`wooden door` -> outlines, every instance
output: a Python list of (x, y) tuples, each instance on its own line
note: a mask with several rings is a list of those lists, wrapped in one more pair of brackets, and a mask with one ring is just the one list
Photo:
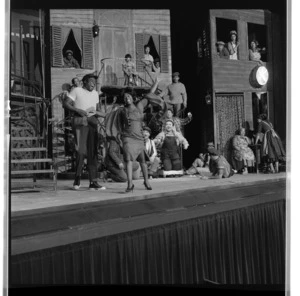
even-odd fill
[(126, 28), (101, 28), (99, 41), (100, 43), (100, 59), (102, 59), (102, 64), (103, 68), (100, 77), (102, 85), (124, 85), (124, 79), (122, 69), (122, 64), (124, 61), (125, 54), (129, 53), (128, 52), (128, 32)]

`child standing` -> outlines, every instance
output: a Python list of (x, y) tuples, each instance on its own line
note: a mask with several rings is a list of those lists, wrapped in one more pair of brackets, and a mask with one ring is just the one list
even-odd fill
[(137, 80), (137, 74), (135, 68), (135, 64), (131, 61), (132, 58), (130, 54), (126, 54), (125, 57), (125, 61), (122, 65), (122, 69), (124, 73), (124, 76), (125, 80), (124, 85), (132, 85), (136, 86), (138, 85)]

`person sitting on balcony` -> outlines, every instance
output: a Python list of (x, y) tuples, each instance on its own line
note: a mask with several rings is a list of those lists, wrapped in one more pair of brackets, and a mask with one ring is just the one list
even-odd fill
[(234, 172), (227, 160), (226, 160), (224, 156), (220, 155), (219, 151), (214, 148), (209, 148), (208, 150), (211, 158), (209, 168), (212, 175), (219, 179), (223, 178), (227, 178), (231, 177), (234, 173)]
[(125, 61), (122, 65), (122, 69), (124, 73), (124, 76), (125, 80), (124, 85), (130, 86), (128, 85), (133, 85), (137, 86), (138, 85), (137, 80), (137, 74), (135, 68), (135, 64), (131, 61), (132, 58), (130, 54), (126, 54), (125, 57)]
[(230, 54), (229, 59), (233, 60), (237, 60), (238, 58), (238, 52), (239, 42), (237, 40), (237, 33), (234, 29), (233, 31), (230, 31), (230, 35), (231, 41), (230, 40), (227, 44), (227, 48)]
[(191, 122), (192, 118), (192, 114), (190, 112), (188, 113), (186, 118), (181, 118), (174, 116), (173, 115), (173, 111), (172, 109), (168, 109), (167, 114), (166, 112), (165, 118), (162, 119), (162, 126), (164, 126), (167, 120), (173, 120), (175, 129), (178, 132), (182, 133), (182, 126), (186, 125)]
[(71, 50), (67, 50), (66, 53), (66, 57), (62, 60), (64, 60), (64, 67), (67, 68), (80, 68), (80, 66), (78, 62), (73, 56), (73, 51)]
[(155, 59), (153, 64), (152, 67), (153, 72), (156, 73), (157, 77), (160, 73), (161, 71), (160, 65), (160, 63), (159, 59)]
[(185, 138), (179, 133), (175, 130), (174, 123), (173, 121), (169, 119), (166, 122), (162, 132), (155, 137), (154, 142), (161, 148), (160, 153), (161, 151), (161, 158), (163, 165), (164, 171), (169, 171), (173, 170), (178, 171), (182, 169), (180, 156), (179, 149), (179, 145), (182, 144), (185, 150), (188, 148), (189, 144)]
[[(105, 164), (107, 169), (111, 174), (110, 175), (112, 180), (116, 182), (125, 182), (127, 181), (127, 177), (126, 168), (124, 162), (123, 154), (121, 152), (121, 148), (120, 146), (115, 139), (110, 139), (109, 142), (109, 146), (105, 160)], [(138, 162), (134, 161), (132, 165), (132, 176), (133, 180), (136, 180), (140, 178), (140, 167)]]
[(223, 41), (219, 41), (215, 44), (217, 44), (217, 53), (219, 57), (225, 59), (229, 59), (229, 52), (225, 46), (225, 43)]
[(160, 163), (160, 159), (157, 156), (157, 152), (156, 147), (154, 141), (150, 139), (151, 131), (152, 130), (148, 127), (144, 127), (143, 129), (143, 133), (145, 141), (145, 148), (146, 154), (150, 160), (146, 161), (148, 168), (148, 174), (150, 179), (152, 179), (153, 175), (156, 174), (157, 171)]
[(263, 53), (267, 50), (266, 49), (265, 47), (261, 49), (258, 46), (258, 41), (254, 40), (250, 42), (249, 57), (250, 61), (256, 61), (260, 63), (258, 64), (262, 64), (261, 57), (261, 53)]
[(180, 76), (179, 72), (174, 72), (172, 75), (172, 84), (168, 85), (165, 90), (160, 93), (159, 96), (162, 97), (167, 96), (164, 99), (167, 104), (168, 108), (169, 109), (173, 110), (173, 115), (178, 116), (182, 106), (182, 104), (185, 109), (187, 106), (187, 96), (186, 89), (183, 83), (179, 82)]

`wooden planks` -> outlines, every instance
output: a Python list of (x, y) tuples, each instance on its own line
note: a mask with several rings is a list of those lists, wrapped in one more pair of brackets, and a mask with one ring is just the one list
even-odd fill
[[(251, 72), (257, 65), (257, 63), (251, 61), (231, 60), (227, 60), (218, 58), (213, 60), (213, 66), (212, 64), (213, 72), (213, 76), (214, 90), (220, 92), (220, 91), (241, 92), (248, 91), (252, 92), (257, 91), (266, 91), (269, 87), (269, 83), (261, 88), (255, 88), (251, 85), (249, 80)], [(269, 77), (269, 81), (273, 78)], [(265, 66), (268, 68), (268, 64)]]

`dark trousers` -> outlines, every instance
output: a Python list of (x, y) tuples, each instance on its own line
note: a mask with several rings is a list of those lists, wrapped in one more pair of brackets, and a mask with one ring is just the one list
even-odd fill
[(167, 108), (173, 110), (173, 112), (174, 116), (178, 116), (176, 115), (180, 112), (181, 108), (182, 103), (181, 105), (181, 103), (177, 104), (173, 104), (167, 103)]
[(87, 159), (87, 167), (89, 175), (89, 180), (92, 181), (97, 179), (97, 141), (98, 139), (97, 126), (88, 124), (88, 126), (78, 126), (73, 128), (75, 139), (76, 161), (76, 169), (75, 176), (80, 176), (84, 162), (85, 156)]

